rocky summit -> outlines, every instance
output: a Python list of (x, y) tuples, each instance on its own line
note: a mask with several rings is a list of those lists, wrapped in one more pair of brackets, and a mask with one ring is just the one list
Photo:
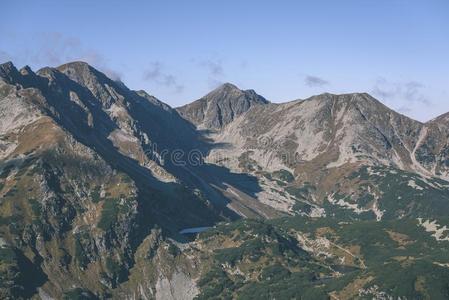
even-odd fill
[(35, 71), (26, 66), (19, 70), (10, 62), (0, 65), (0, 299), (387, 299), (448, 299), (449, 293), (449, 114), (444, 114), (426, 123), (416, 121), (394, 111), (366, 93), (336, 95), (327, 93), (285, 103), (272, 103), (252, 90), (242, 90), (227, 82), (198, 100), (178, 108), (173, 108), (144, 91), (131, 90), (84, 62), (71, 62), (55, 68), (48, 67)]
[(220, 129), (232, 122), (239, 116), (247, 111), (254, 106), (261, 105), (270, 103), (266, 99), (256, 93), (252, 90), (243, 91), (239, 89), (234, 85), (229, 83), (225, 83), (214, 90), (202, 98), (177, 109), (181, 116), (200, 128), (209, 129)]

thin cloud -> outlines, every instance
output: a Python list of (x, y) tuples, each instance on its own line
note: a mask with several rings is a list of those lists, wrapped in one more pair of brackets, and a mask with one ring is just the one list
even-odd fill
[(6, 52), (2, 50), (0, 50), (0, 63), (2, 63), (13, 60), (12, 56), (10, 55)]
[(224, 69), (221, 60), (205, 60), (200, 62), (200, 65), (206, 68), (211, 76), (222, 76), (224, 73)]
[(410, 101), (418, 102), (426, 104), (430, 104), (429, 100), (422, 94), (421, 90), (425, 87), (424, 84), (418, 82), (412, 81), (406, 83), (404, 89), (404, 94), (406, 98)]
[(173, 89), (175, 93), (180, 93), (184, 90), (184, 86), (178, 83), (177, 79), (174, 75), (166, 73), (163, 66), (161, 62), (157, 61), (151, 63), (149, 67), (144, 71), (143, 75), (143, 79), (147, 81), (151, 81), (163, 86), (169, 88)]
[(404, 106), (402, 106), (398, 108), (397, 111), (402, 114), (408, 115), (412, 113), (413, 111), (410, 107)]
[(405, 101), (411, 103), (430, 104), (430, 102), (427, 98), (422, 91), (426, 85), (416, 81), (400, 82), (390, 81), (382, 77), (377, 79), (375, 84), (372, 90), (372, 94), (384, 100), (391, 101)]
[(33, 66), (38, 68), (46, 66), (57, 66), (72, 61), (84, 61), (88, 63), (103, 72), (113, 80), (121, 80), (122, 74), (110, 67), (105, 57), (95, 50), (85, 46), (80, 39), (57, 32), (44, 32), (33, 34), (33, 42), (26, 43), (33, 46), (26, 46), (12, 56), (0, 49), (0, 60), (6, 58), (15, 62), (19, 62)]
[(161, 68), (161, 63), (159, 62), (154, 62), (150, 64), (150, 67), (146, 70), (144, 72), (143, 78), (146, 80), (153, 80), (158, 78), (162, 75)]
[(246, 60), (242, 60), (239, 65), (240, 65), (241, 70), (242, 69), (246, 69), (248, 66), (248, 61)]
[(72, 60), (79, 60), (86, 59), (87, 56), (93, 56), (93, 50), (86, 50), (78, 38), (66, 36), (59, 32), (47, 32), (36, 34), (35, 38), (36, 40), (36, 46), (34, 51), (31, 51), (29, 58), (32, 64), (56, 66)]
[(208, 85), (210, 89), (214, 89), (224, 84), (224, 81), (214, 79), (210, 78), (208, 80)]
[(203, 68), (207, 73), (207, 80), (209, 88), (213, 89), (220, 85), (225, 81), (224, 78), (225, 73), (222, 59), (205, 59), (201, 60), (193, 59), (191, 60), (196, 63), (199, 67)]
[(304, 81), (307, 86), (312, 87), (322, 87), (330, 84), (329, 83), (327, 80), (316, 76), (314, 76), (309, 75), (305, 77)]

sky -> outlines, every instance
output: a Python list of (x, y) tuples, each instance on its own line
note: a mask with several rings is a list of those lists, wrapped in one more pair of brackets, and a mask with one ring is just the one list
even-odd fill
[(114, 79), (120, 80), (133, 89), (143, 89), (174, 107), (188, 103), (201, 97), (224, 82), (231, 82), (243, 89), (252, 89), (273, 102), (285, 102), (326, 92), (335, 93), (368, 92), (391, 108), (417, 120), (426, 121), (449, 111), (449, 0), (350, 0), (278, 1), (250, 0), (130, 1), (86, 1), (41, 1), (1, 0), (0, 5), (0, 62), (12, 61), (19, 68), (27, 64), (36, 70), (44, 66), (56, 66), (70, 61), (81, 60), (88, 62)]

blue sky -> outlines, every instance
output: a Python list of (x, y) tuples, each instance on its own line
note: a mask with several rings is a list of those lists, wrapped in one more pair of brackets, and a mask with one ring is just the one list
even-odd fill
[(413, 1), (378, 0), (280, 1), (203, 1), (199, 0), (183, 1), (39, 1), (3, 0), (0, 5), (0, 61), (12, 60), (18, 68), (28, 63), (34, 70), (44, 66), (55, 66), (71, 60), (85, 60), (115, 78), (119, 78), (132, 89), (144, 89), (172, 106), (178, 106), (196, 99), (223, 82), (231, 82), (244, 89), (253, 89), (273, 102), (283, 102), (322, 93), (368, 92), (392, 108), (418, 120), (425, 121), (449, 110), (449, 0)]

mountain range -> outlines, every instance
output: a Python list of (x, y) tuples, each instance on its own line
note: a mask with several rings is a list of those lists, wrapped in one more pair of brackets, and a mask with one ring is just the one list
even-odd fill
[[(327, 93), (285, 103), (273, 103), (251, 90), (242, 90), (227, 82), (198, 100), (174, 109), (146, 92), (131, 90), (84, 62), (71, 62), (55, 68), (43, 68), (36, 72), (27, 67), (19, 70), (9, 61), (0, 66), (0, 298), (11, 299), (194, 299), (266, 299), (444, 299), (449, 297), (449, 218), (449, 112), (424, 124), (397, 113), (366, 93), (336, 95)], [(181, 233), (193, 228), (207, 229), (194, 236)]]

